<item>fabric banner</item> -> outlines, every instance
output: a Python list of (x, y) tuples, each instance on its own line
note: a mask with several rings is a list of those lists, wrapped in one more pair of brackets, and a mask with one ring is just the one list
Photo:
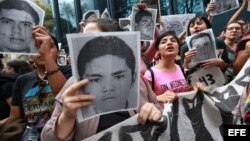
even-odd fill
[(177, 141), (223, 141), (223, 126), (226, 124), (232, 124), (233, 117), (232, 112), (237, 104), (240, 96), (242, 93), (245, 87), (250, 81), (250, 58), (244, 66), (240, 72), (232, 82), (224, 86), (212, 89), (205, 91), (199, 91), (196, 89), (192, 91), (182, 93), (178, 93), (178, 99), (173, 104), (172, 108), (172, 112), (163, 112), (163, 117), (161, 121), (152, 123), (148, 122), (146, 124), (142, 125), (137, 122), (138, 115), (131, 117), (131, 118), (93, 136), (84, 140), (85, 141), (90, 141), (94, 140), (99, 141), (170, 141), (168, 140)]

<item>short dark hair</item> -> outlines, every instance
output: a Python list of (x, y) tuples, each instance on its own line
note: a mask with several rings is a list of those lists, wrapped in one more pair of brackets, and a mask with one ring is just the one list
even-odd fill
[[(99, 57), (106, 55), (111, 55), (116, 56), (120, 58), (125, 59), (126, 63), (131, 70), (131, 73), (133, 77), (135, 73), (135, 57), (131, 48), (121, 39), (115, 36), (101, 36), (90, 40), (85, 44), (84, 44), (82, 49), (81, 49), (77, 59), (79, 59), (77, 61), (78, 73), (80, 77), (80, 79), (83, 79), (82, 76), (84, 73), (86, 68), (86, 64), (92, 60)], [(132, 83), (134, 80), (133, 78)]]
[(212, 26), (210, 22), (207, 18), (203, 17), (200, 17), (199, 16), (192, 18), (189, 22), (187, 28), (187, 36), (190, 36), (191, 34), (189, 29), (191, 25), (191, 24), (195, 23), (196, 20), (200, 20), (204, 21), (207, 27), (207, 29), (212, 28)]
[(23, 60), (14, 60), (7, 62), (7, 63), (6, 65), (13, 68), (16, 74), (17, 74), (21, 75), (32, 71), (33, 70), (28, 62), (27, 62)]
[(37, 26), (39, 23), (40, 19), (38, 14), (34, 9), (27, 1), (21, 0), (5, 0), (1, 2), (0, 5), (0, 13), (2, 9), (15, 9), (24, 11), (28, 13), (32, 16), (35, 23)]
[(97, 19), (90, 22), (91, 23), (96, 23), (99, 29), (103, 32), (119, 31), (121, 31), (121, 29), (118, 22), (111, 19), (107, 19), (101, 18), (99, 19)]
[(139, 10), (135, 15), (135, 23), (139, 24), (140, 20), (141, 22), (142, 17), (147, 16), (153, 17), (152, 16), (152, 15), (149, 11), (145, 10)]
[(202, 33), (204, 32), (197, 34), (197, 35), (192, 37), (190, 40), (190, 46), (192, 47), (193, 44), (192, 41), (199, 38), (208, 37), (211, 42), (212, 42), (212, 39), (209, 33)]

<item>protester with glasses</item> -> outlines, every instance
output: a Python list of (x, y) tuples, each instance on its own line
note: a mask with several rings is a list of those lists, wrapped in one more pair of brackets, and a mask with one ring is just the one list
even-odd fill
[(234, 79), (235, 75), (234, 71), (233, 70), (233, 63), (235, 59), (235, 53), (237, 46), (238, 42), (242, 36), (243, 34), (243, 29), (240, 23), (236, 21), (233, 22), (229, 23), (228, 23), (224, 29), (223, 31), (224, 31), (223, 37), (227, 48), (228, 60), (229, 58), (228, 66), (225, 72), (225, 76), (227, 77), (228, 82), (232, 81)]

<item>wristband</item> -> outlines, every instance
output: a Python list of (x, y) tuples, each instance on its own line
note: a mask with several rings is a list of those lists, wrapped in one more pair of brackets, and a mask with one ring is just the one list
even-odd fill
[(49, 71), (45, 71), (45, 75), (48, 76), (52, 75), (59, 71), (60, 71), (59, 67), (55, 70)]

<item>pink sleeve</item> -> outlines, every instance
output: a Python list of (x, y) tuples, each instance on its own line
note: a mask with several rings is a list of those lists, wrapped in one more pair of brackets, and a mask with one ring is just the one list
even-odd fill
[(144, 75), (144, 76), (148, 81), (152, 82), (152, 78), (151, 73), (147, 70)]
[(153, 42), (151, 43), (149, 47), (144, 53), (144, 54), (147, 58), (149, 61), (153, 61), (152, 60), (154, 57), (156, 52), (155, 47), (155, 43), (157, 39), (160, 35), (160, 31), (156, 26), (155, 31), (155, 33)]

